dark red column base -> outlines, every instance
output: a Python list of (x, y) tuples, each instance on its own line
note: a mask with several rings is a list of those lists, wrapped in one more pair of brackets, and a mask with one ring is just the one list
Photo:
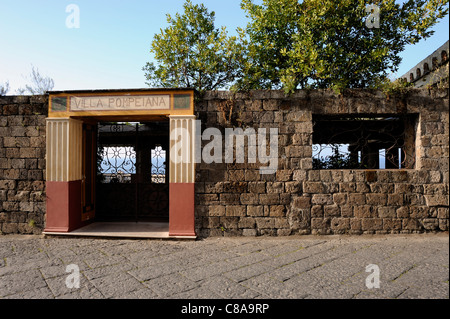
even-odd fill
[(81, 203), (81, 181), (60, 182), (56, 182), (46, 181), (46, 195), (47, 199), (46, 208), (46, 226), (44, 230), (46, 232), (69, 232), (82, 226), (81, 217), (82, 210)]
[(194, 183), (169, 183), (169, 236), (196, 236), (195, 232), (194, 197)]

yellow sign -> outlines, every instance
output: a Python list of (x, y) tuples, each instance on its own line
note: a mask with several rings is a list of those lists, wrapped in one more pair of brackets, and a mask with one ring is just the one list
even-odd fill
[(119, 110), (166, 110), (170, 109), (170, 95), (135, 95), (131, 96), (70, 96), (70, 111), (96, 111)]
[(146, 115), (150, 116), (165, 115), (194, 115), (194, 91), (191, 89), (133, 89), (131, 90), (110, 90), (88, 91), (69, 91), (49, 92), (49, 117), (82, 117), (91, 116), (95, 117), (108, 116), (133, 116)]

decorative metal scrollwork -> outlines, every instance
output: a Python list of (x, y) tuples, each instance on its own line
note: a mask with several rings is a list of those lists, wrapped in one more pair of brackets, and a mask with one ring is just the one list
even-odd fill
[(166, 151), (162, 149), (162, 145), (156, 145), (154, 149), (151, 149), (151, 160), (152, 164), (151, 169), (151, 182), (154, 183), (165, 183), (166, 171)]
[(132, 146), (112, 146), (110, 147), (103, 147), (100, 154), (102, 159), (100, 167), (100, 174), (102, 174), (104, 179), (103, 180), (104, 183), (130, 183), (132, 174), (136, 174), (136, 152)]
[(414, 164), (414, 130), (411, 118), (399, 116), (393, 117), (380, 117), (350, 118), (322, 117), (314, 119), (313, 148), (313, 169), (347, 169), (412, 168)]
[(97, 183), (96, 193), (98, 206), (96, 212), (98, 218), (105, 220), (166, 220), (168, 216), (168, 193), (169, 188), (166, 162), (169, 158), (168, 147), (168, 123), (162, 122), (143, 123), (106, 122), (98, 124), (97, 155)]

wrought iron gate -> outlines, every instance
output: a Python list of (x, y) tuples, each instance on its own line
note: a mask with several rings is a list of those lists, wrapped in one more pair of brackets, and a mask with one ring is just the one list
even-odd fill
[(96, 195), (97, 211), (96, 216), (97, 220), (117, 221), (122, 220), (147, 221), (151, 220), (168, 221), (169, 201), (168, 173), (169, 153), (169, 122), (150, 122), (148, 123), (98, 123), (97, 182), (97, 190)]

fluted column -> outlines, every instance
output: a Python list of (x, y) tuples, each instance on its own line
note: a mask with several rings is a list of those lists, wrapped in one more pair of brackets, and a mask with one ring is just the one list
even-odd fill
[(195, 116), (191, 115), (184, 116), (180, 115), (174, 115), (170, 117), (170, 150), (169, 181), (169, 236), (195, 236), (195, 207), (194, 196), (195, 174), (195, 156), (194, 152), (195, 148)]
[(81, 220), (81, 191), (82, 169), (82, 151), (83, 122), (78, 120), (67, 118), (48, 118), (46, 125), (46, 195), (47, 199), (46, 220), (46, 226), (44, 232), (67, 232), (80, 226)]

